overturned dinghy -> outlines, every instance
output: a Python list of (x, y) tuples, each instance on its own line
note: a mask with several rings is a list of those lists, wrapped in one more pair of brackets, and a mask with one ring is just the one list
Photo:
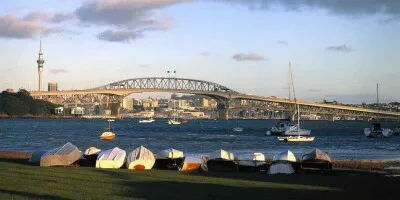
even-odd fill
[(123, 150), (117, 147), (115, 147), (115, 148), (100, 152), (98, 156), (97, 157), (96, 164), (96, 168), (112, 168), (116, 169), (121, 168), (125, 161), (126, 155), (126, 151)]
[(96, 163), (97, 158), (101, 151), (102, 150), (95, 147), (91, 147), (87, 149), (86, 150), (83, 155), (87, 161), (89, 165), (95, 165)]
[(33, 152), (31, 156), (28, 161), (28, 163), (30, 163), (34, 165), (39, 165), (40, 163), (41, 158), (44, 153), (46, 153), (46, 151), (44, 150), (41, 150)]
[(199, 170), (201, 165), (201, 161), (193, 158), (185, 157), (182, 163), (178, 168), (179, 171), (184, 172), (194, 172)]
[(273, 157), (273, 162), (269, 169), (268, 174), (293, 174), (295, 171), (293, 167), (293, 165), (297, 160), (293, 153), (289, 150), (287, 151), (286, 151), (279, 153)]
[(40, 162), (40, 166), (46, 167), (55, 166), (65, 166), (73, 164), (75, 161), (79, 160), (82, 155), (78, 148), (69, 142), (62, 146), (48, 151), (44, 153), (41, 157)]
[(302, 159), (300, 165), (302, 169), (312, 169), (327, 170), (331, 170), (332, 168), (331, 157), (330, 159), (329, 155), (316, 148), (311, 152), (302, 156)]
[(210, 154), (209, 158), (207, 161), (207, 165), (208, 171), (213, 171), (222, 172), (226, 171), (231, 172), (237, 172), (238, 170), (238, 165), (236, 161), (234, 160), (234, 156), (232, 153), (225, 151), (221, 149), (222, 150), (218, 150)]
[(182, 151), (176, 150), (171, 148), (169, 149), (163, 150), (159, 152), (158, 152), (156, 161), (155, 162), (154, 168), (159, 169), (174, 169), (174, 170), (178, 169), (179, 166), (182, 165), (184, 159), (184, 155)]
[(146, 148), (142, 146), (140, 146), (128, 154), (126, 164), (128, 169), (143, 170), (148, 170), (152, 169), (155, 163), (155, 157), (151, 151)]
[(261, 171), (266, 169), (266, 163), (264, 154), (260, 153), (254, 153), (253, 156), (252, 160), (237, 159), (238, 167), (239, 171), (244, 172), (256, 172)]

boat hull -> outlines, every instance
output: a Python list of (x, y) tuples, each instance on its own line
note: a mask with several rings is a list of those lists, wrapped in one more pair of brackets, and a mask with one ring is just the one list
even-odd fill
[(155, 163), (155, 157), (153, 153), (149, 150), (146, 148), (142, 146), (140, 146), (140, 147), (129, 153), (127, 157), (127, 163), (126, 161), (127, 167), (128, 169), (137, 170), (148, 170), (152, 169)]
[(241, 172), (255, 172), (264, 171), (268, 169), (268, 167), (265, 161), (259, 161), (249, 160), (247, 161), (237, 161), (238, 165), (238, 171)]
[(178, 170), (182, 172), (193, 172), (198, 171), (200, 167), (200, 163), (196, 162), (183, 162), (181, 166), (179, 166)]
[(79, 160), (82, 155), (78, 148), (70, 143), (67, 143), (61, 147), (48, 151), (42, 155), (41, 159), (40, 160), (40, 166), (46, 167), (55, 166), (65, 166), (70, 165)]
[(177, 170), (182, 164), (184, 160), (184, 157), (180, 157), (182, 158), (157, 158), (155, 162), (154, 167), (155, 169), (170, 170)]
[(238, 172), (238, 163), (232, 160), (214, 159), (213, 160), (209, 160), (207, 161), (207, 165), (208, 171), (221, 172)]
[(126, 155), (126, 151), (122, 150), (117, 147), (114, 148), (109, 150), (103, 151), (98, 155), (96, 162), (96, 168), (108, 168), (117, 169), (122, 167), (125, 161)]

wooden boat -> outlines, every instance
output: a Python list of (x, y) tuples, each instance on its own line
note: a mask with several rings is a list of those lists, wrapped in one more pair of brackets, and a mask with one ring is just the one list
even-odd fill
[(40, 163), (41, 158), (44, 153), (46, 153), (46, 151), (44, 150), (41, 150), (33, 152), (31, 156), (28, 161), (30, 163), (35, 165), (39, 165)]
[(237, 172), (238, 170), (238, 165), (236, 161), (234, 160), (234, 156), (232, 153), (225, 151), (221, 149), (222, 150), (218, 150), (210, 154), (209, 158), (207, 161), (207, 165), (208, 171), (216, 171), (220, 172), (224, 171)]
[(314, 169), (327, 170), (331, 170), (332, 168), (331, 157), (330, 159), (329, 155), (316, 148), (311, 152), (307, 154), (303, 155), (300, 163), (300, 167), (303, 169)]
[(294, 164), (298, 161), (297, 160), (293, 153), (289, 150), (288, 151), (284, 151), (277, 154), (273, 157), (273, 161), (272, 164), (269, 169), (268, 174), (293, 174), (295, 171), (293, 164)]
[(193, 159), (191, 159), (187, 157), (185, 157), (182, 163), (178, 168), (179, 171), (184, 172), (194, 172), (199, 170), (201, 164), (200, 162)]
[(55, 166), (65, 166), (70, 165), (79, 160), (82, 155), (78, 148), (69, 142), (62, 146), (45, 152), (41, 157), (40, 162), (40, 166), (46, 167)]
[(171, 148), (169, 149), (163, 150), (157, 153), (157, 157), (155, 163), (154, 168), (159, 169), (178, 169), (178, 167), (182, 165), (184, 159), (184, 155), (182, 151), (179, 151)]
[(95, 165), (96, 163), (97, 158), (101, 151), (102, 150), (95, 147), (91, 147), (87, 149), (86, 150), (83, 155), (87, 161), (89, 165)]
[(240, 172), (255, 172), (259, 171), (264, 170), (267, 168), (264, 154), (260, 153), (254, 153), (253, 156), (252, 160), (236, 159), (236, 161), (238, 164), (238, 168)]
[(108, 127), (106, 127), (104, 132), (101, 134), (100, 139), (103, 140), (113, 140), (115, 138), (115, 134), (112, 131), (111, 122), (114, 122), (115, 120), (110, 119), (106, 120), (108, 121)]
[(128, 169), (143, 170), (148, 170), (152, 169), (155, 163), (155, 157), (151, 151), (146, 148), (142, 146), (140, 146), (128, 154), (126, 164)]
[(96, 163), (96, 168), (112, 168), (117, 169), (122, 167), (122, 166), (125, 162), (126, 155), (126, 151), (123, 150), (117, 147), (115, 147), (115, 148), (103, 151), (100, 152), (97, 158)]

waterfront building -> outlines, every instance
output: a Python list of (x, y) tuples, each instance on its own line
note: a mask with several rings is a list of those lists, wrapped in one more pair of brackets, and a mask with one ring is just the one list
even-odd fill
[(84, 113), (84, 108), (80, 107), (76, 107), (71, 109), (71, 114), (74, 115), (83, 115)]
[(124, 98), (123, 101), (123, 108), (129, 110), (133, 110), (134, 100), (131, 98)]
[(204, 108), (208, 108), (209, 107), (209, 103), (208, 99), (204, 98), (202, 98), (201, 101), (201, 107)]
[(58, 91), (58, 83), (54, 82), (49, 82), (48, 85), (48, 91)]

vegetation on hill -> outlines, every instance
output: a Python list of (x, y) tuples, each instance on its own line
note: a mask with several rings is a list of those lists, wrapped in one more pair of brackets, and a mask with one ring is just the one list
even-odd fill
[(17, 93), (11, 93), (6, 91), (0, 92), (0, 113), (3, 113), (9, 116), (19, 116), (34, 115), (39, 116), (52, 114), (52, 112), (57, 105), (51, 103), (43, 100), (35, 99), (31, 96), (30, 96), (29, 92), (21, 88)]

